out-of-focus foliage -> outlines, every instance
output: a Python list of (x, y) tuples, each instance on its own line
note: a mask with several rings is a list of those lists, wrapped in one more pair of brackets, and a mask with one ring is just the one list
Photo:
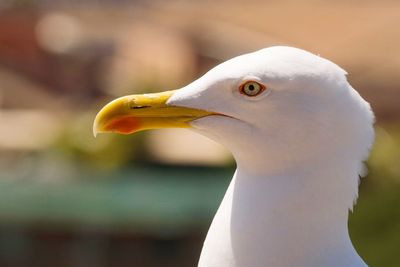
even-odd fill
[(376, 141), (369, 160), (369, 163), (371, 171), (371, 175), (377, 183), (381, 183), (385, 184), (389, 180), (396, 184), (400, 185), (400, 124), (394, 124), (383, 127), (379, 126), (376, 127)]
[(118, 169), (127, 165), (138, 164), (145, 162), (147, 158), (145, 147), (145, 134), (138, 134), (134, 137), (109, 134), (103, 134), (99, 135), (95, 138), (91, 130), (91, 126), (94, 119), (95, 113), (91, 112), (89, 113), (81, 112), (68, 121), (69, 123), (65, 126), (62, 134), (50, 150), (55, 153), (59, 153), (69, 160), (85, 168), (102, 170), (107, 171)]

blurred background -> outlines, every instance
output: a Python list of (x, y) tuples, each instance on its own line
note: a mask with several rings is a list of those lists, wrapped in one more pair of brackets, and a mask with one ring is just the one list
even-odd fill
[(183, 86), (220, 62), (236, 55), (273, 45), (297, 46), (332, 60), (346, 69), (351, 83), (372, 105), (377, 117), (377, 141), (368, 163), (370, 175), (361, 182), (359, 201), (350, 219), (351, 237), (357, 249), (370, 266), (400, 267), (400, 1), (263, 1), (222, 1), (26, 0), (0, 0), (0, 267), (169, 267), (183, 267), (196, 266), (205, 234), (233, 173), (235, 165), (230, 155), (223, 147), (187, 130), (168, 130), (144, 132), (131, 136), (101, 135), (94, 139), (92, 132), (92, 122), (97, 111), (110, 100), (120, 95), (174, 89)]

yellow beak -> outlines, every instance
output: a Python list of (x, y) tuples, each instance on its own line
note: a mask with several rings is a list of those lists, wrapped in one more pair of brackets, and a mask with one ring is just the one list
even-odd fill
[(95, 136), (99, 133), (108, 132), (114, 132), (122, 134), (128, 134), (148, 129), (169, 128), (186, 128), (190, 127), (190, 122), (196, 119), (210, 115), (217, 114), (209, 111), (175, 106), (170, 106), (166, 104), (169, 98), (173, 95), (175, 91), (166, 91), (166, 92), (150, 94), (124, 96), (113, 101), (104, 106), (96, 116), (93, 127), (93, 132)]

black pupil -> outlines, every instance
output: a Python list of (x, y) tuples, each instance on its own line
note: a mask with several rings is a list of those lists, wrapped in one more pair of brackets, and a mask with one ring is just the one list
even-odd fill
[(249, 90), (252, 91), (255, 89), (255, 86), (252, 84), (251, 83), (248, 87)]

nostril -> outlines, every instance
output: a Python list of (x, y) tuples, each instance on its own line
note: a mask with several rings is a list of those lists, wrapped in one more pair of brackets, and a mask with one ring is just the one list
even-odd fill
[(129, 108), (134, 109), (139, 109), (148, 108), (152, 106), (145, 105), (143, 106), (132, 106)]

